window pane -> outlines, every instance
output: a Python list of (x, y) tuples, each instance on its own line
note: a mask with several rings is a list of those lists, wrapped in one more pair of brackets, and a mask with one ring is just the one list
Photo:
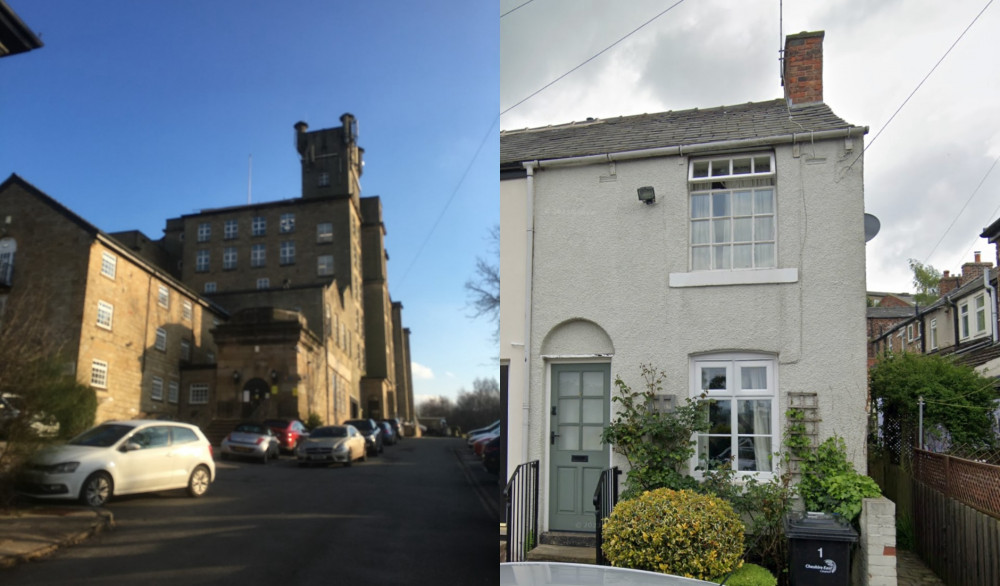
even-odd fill
[(770, 434), (771, 430), (771, 399), (759, 399), (757, 400), (744, 400), (738, 401), (738, 433), (745, 434), (754, 434), (763, 435)]
[(713, 243), (726, 243), (730, 242), (730, 224), (731, 220), (728, 219), (712, 220), (713, 228)]
[(750, 191), (733, 192), (733, 216), (748, 216), (752, 214), (753, 197)]
[(563, 426), (559, 426), (558, 449), (563, 450), (580, 450), (579, 427), (575, 425)]
[(733, 269), (741, 269), (752, 268), (752, 261), (753, 247), (751, 244), (733, 245)]
[(737, 463), (737, 470), (744, 471), (751, 471), (768, 472), (772, 471), (771, 460), (771, 437), (757, 437), (749, 438), (741, 437), (738, 442), (739, 448)]
[(771, 160), (769, 156), (763, 156), (759, 157), (754, 157), (754, 173), (768, 173), (772, 170), (770, 164)]
[(712, 193), (712, 213), (713, 217), (726, 217), (731, 215), (730, 202), (730, 192)]
[(731, 405), (732, 401), (728, 400), (711, 400), (709, 408), (709, 421), (710, 427), (708, 433), (715, 434), (726, 434), (731, 433)]
[(709, 469), (715, 469), (730, 467), (731, 447), (732, 440), (728, 437), (719, 437), (699, 436), (698, 441), (698, 457), (700, 465)]
[(708, 194), (694, 194), (691, 199), (691, 217), (695, 219), (700, 218), (705, 218), (709, 217), (710, 209), (710, 200)]
[(715, 269), (727, 269), (731, 268), (730, 257), (730, 246), (713, 246), (714, 266)]
[(697, 247), (692, 249), (692, 270), (711, 270), (711, 259), (709, 247)]
[(757, 214), (770, 214), (774, 212), (773, 197), (773, 190), (770, 189), (755, 190), (754, 212)]
[(604, 419), (604, 399), (585, 399), (583, 402), (583, 414), (582, 423), (603, 423)]
[(580, 399), (560, 399), (558, 407), (558, 423), (571, 423), (575, 424), (580, 422)]
[(586, 426), (582, 428), (582, 450), (595, 451), (601, 450), (602, 445), (601, 438), (601, 433), (604, 427), (598, 426)]
[(759, 366), (751, 367), (748, 366), (740, 368), (741, 374), (741, 390), (767, 390), (767, 368), (764, 366)]
[(604, 393), (604, 380), (603, 373), (599, 372), (583, 372), (583, 396), (594, 396), (603, 397)]
[(718, 176), (722, 176), (729, 175), (729, 171), (730, 167), (729, 165), (730, 161), (727, 159), (723, 160), (711, 161), (711, 174), (713, 177)]
[(754, 236), (757, 241), (763, 241), (774, 240), (774, 220), (773, 216), (766, 216), (754, 218)]
[(725, 390), (727, 387), (726, 374), (726, 369), (722, 367), (706, 367), (701, 369), (701, 390)]
[(751, 171), (751, 158), (745, 158), (733, 159), (733, 163), (732, 174), (749, 174)]
[(558, 379), (559, 383), (559, 397), (580, 397), (580, 377), (578, 372), (561, 372)]
[(707, 244), (710, 240), (710, 222), (706, 220), (692, 222), (691, 226), (692, 232), (692, 244)]
[(765, 244), (758, 244), (754, 246), (755, 264), (756, 268), (775, 267), (775, 262), (774, 243), (767, 243)]
[(692, 164), (692, 176), (695, 178), (703, 178), (708, 176), (709, 163), (706, 161), (700, 161)]
[(749, 218), (738, 218), (733, 221), (733, 242), (751, 242), (753, 239), (753, 219)]

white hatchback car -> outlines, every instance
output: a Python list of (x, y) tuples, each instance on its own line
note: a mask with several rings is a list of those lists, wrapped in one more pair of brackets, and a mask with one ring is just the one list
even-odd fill
[(111, 496), (185, 488), (192, 497), (202, 497), (215, 477), (215, 467), (210, 443), (196, 426), (182, 423), (151, 420), (110, 421), (97, 426), (60, 445), (44, 449), (34, 456), (25, 467), (19, 486), (20, 493), (34, 498), (78, 499), (85, 505), (101, 507)]

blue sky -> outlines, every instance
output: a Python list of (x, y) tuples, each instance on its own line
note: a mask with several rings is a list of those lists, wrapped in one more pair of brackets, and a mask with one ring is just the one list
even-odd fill
[(248, 159), (252, 155), (252, 198), (255, 203), (299, 196), (299, 164), (293, 141), (293, 123), (303, 120), (313, 129), (340, 126), (339, 115), (349, 111), (359, 120), (359, 144), (365, 149), (364, 196), (381, 195), (386, 226), (390, 295), (404, 305), (404, 325), (410, 328), (416, 396), (456, 396), (460, 389), (471, 390), (474, 378), (499, 376), (493, 324), (471, 318), (464, 282), (474, 276), (476, 257), (491, 257), (490, 227), (498, 223), (499, 42), (496, 3), (458, 0), (421, 1), (247, 0), (93, 0), (7, 0), (8, 5), (42, 38), (44, 48), (0, 60), (0, 181), (15, 172), (106, 232), (135, 229), (159, 239), (166, 219), (208, 208), (247, 203)]

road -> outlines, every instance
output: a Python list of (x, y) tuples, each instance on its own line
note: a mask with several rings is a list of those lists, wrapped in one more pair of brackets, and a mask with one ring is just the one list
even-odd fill
[(0, 575), (3, 585), (184, 585), (207, 584), (248, 585), (343, 584), (352, 586), (430, 584), (443, 586), (497, 583), (496, 548), (497, 509), (490, 491), (497, 488), (467, 455), (463, 440), (452, 438), (408, 438), (378, 456), (349, 467), (299, 468), (289, 456), (267, 465), (238, 462), (218, 462), (217, 480), (203, 499), (189, 499), (182, 491), (118, 498), (106, 505), (115, 515), (116, 528), (37, 563), (19, 566)]

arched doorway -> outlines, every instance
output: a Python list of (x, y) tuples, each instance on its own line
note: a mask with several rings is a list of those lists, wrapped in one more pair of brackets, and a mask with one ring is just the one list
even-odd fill
[(242, 396), (242, 417), (245, 419), (251, 419), (258, 418), (266, 413), (266, 408), (265, 404), (268, 400), (270, 396), (270, 388), (266, 381), (260, 378), (252, 378), (244, 385)]

